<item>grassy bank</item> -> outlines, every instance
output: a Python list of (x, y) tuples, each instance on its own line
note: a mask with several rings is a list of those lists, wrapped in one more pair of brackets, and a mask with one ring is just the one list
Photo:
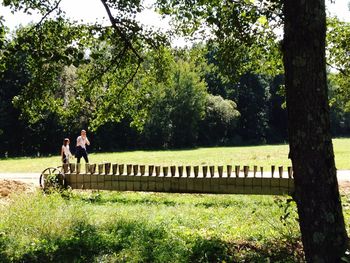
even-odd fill
[(17, 196), (11, 204), (0, 206), (0, 213), (4, 216), (0, 217), (0, 259), (4, 262), (146, 262), (268, 262), (265, 260), (284, 262), (298, 262), (302, 260), (295, 206), (288, 207), (289, 216), (285, 218), (286, 198), (266, 196), (200, 195), (141, 193), (76, 192), (67, 194), (63, 197), (59, 194), (45, 195), (38, 193), (31, 196)]
[[(270, 169), (271, 164), (287, 166), (291, 164), (288, 158), (288, 145), (265, 145), (261, 146), (231, 147), (217, 147), (201, 148), (190, 150), (145, 151), (133, 151), (123, 152), (90, 154), (90, 163), (110, 162), (121, 163), (169, 165), (225, 165), (229, 164), (252, 165), (264, 166), (266, 169)], [(39, 172), (48, 167), (55, 167), (60, 165), (60, 159), (58, 155), (53, 157), (35, 158), (12, 158), (0, 160), (0, 172)], [(333, 139), (335, 151), (336, 163), (338, 169), (350, 169), (350, 139)]]

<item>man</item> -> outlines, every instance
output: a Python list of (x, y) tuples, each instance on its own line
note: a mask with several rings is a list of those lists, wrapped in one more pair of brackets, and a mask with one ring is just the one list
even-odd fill
[(81, 157), (83, 157), (86, 163), (89, 163), (88, 159), (88, 155), (86, 149), (86, 145), (90, 145), (90, 143), (86, 135), (86, 131), (85, 130), (81, 130), (81, 134), (82, 135), (78, 136), (76, 146), (76, 153), (77, 163), (81, 163), (80, 162)]

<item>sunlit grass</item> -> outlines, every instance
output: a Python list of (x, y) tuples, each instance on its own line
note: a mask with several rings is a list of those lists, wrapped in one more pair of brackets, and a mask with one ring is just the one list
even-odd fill
[[(299, 230), (296, 218), (296, 209), (294, 205), (287, 210), (291, 213), (287, 220), (281, 220), (281, 216), (285, 214), (286, 197), (261, 196), (205, 195), (146, 193), (93, 192), (86, 191), (79, 193), (67, 193), (64, 198), (60, 194), (44, 195), (37, 193), (30, 196), (20, 195), (11, 204), (0, 206), (0, 254), (5, 262), (64, 262), (76, 260), (80, 262), (219, 262), (236, 262), (241, 259), (263, 262), (268, 258), (277, 258), (292, 262), (301, 255), (289, 255), (290, 251), (285, 246), (296, 243), (299, 238)], [(248, 243), (257, 249), (252, 251), (244, 246), (242, 250), (238, 247), (243, 243)], [(269, 246), (275, 246), (274, 250), (270, 251)]]
[[(265, 145), (261, 146), (229, 147), (212, 147), (187, 150), (144, 151), (130, 151), (110, 153), (91, 153), (89, 156), (91, 163), (98, 163), (107, 162), (128, 164), (129, 163), (136, 164), (175, 165), (225, 165), (229, 164), (234, 165), (256, 165), (265, 167), (265, 170), (269, 170), (271, 165), (281, 165), (286, 166), (290, 165), (288, 154), (289, 149), (288, 145)], [(60, 156), (51, 156), (53, 157), (33, 158), (13, 158), (0, 160), (0, 172), (40, 172), (48, 167), (55, 167), (60, 165)], [(336, 163), (338, 169), (350, 169), (350, 139), (334, 139), (333, 142), (335, 151)]]

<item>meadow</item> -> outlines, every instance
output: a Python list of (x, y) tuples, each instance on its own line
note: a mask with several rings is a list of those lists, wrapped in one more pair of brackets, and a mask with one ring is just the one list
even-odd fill
[[(281, 165), (286, 166), (291, 165), (288, 155), (289, 148), (288, 145), (262, 145), (260, 146), (220, 147), (214, 147), (200, 148), (185, 150), (130, 151), (109, 153), (92, 153), (89, 155), (90, 163), (98, 163), (109, 162), (122, 164), (126, 164), (130, 163), (134, 164), (177, 165), (225, 165), (229, 164), (236, 165), (254, 165), (263, 166), (265, 170), (269, 170), (271, 165)], [(31, 157), (27, 157), (0, 159), (0, 173), (11, 172), (40, 172), (48, 167), (55, 167), (60, 165), (60, 156), (52, 156), (50, 157), (43, 157), (37, 158)], [(341, 170), (350, 169), (350, 139), (346, 138), (333, 139), (336, 163), (337, 168)]]
[[(304, 262), (296, 206), (289, 196), (172, 194), (160, 193), (91, 191), (68, 190), (46, 194), (38, 190), (33, 193), (12, 195), (10, 199), (0, 204), (0, 262), (185, 262)], [(92, 162), (107, 162), (171, 165), (176, 164), (206, 165), (213, 164), (255, 164), (267, 167), (272, 164), (289, 165), (287, 145), (201, 148), (192, 150), (152, 151), (138, 151), (90, 154)], [(2, 159), (0, 165), (0, 172), (39, 172), (46, 167), (59, 165), (59, 156), (39, 158), (24, 158)], [(337, 167), (341, 169), (348, 169), (347, 160), (349, 153), (350, 139), (335, 139), (334, 143)], [(342, 194), (342, 201), (347, 231), (350, 232), (350, 194)]]

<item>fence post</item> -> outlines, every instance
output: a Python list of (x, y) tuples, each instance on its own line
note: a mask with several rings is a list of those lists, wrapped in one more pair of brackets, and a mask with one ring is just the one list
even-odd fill
[(154, 165), (149, 165), (149, 176), (152, 176), (154, 168)]
[(215, 167), (216, 166), (209, 166), (210, 173), (210, 177), (214, 177)]
[(103, 172), (103, 164), (98, 164), (98, 174), (102, 174)]
[(186, 166), (186, 176), (189, 177), (191, 176), (191, 166)]
[(165, 178), (168, 174), (168, 168), (169, 167), (165, 166), (163, 168), (163, 175)]
[(204, 178), (207, 177), (208, 166), (202, 166), (203, 176)]
[(90, 172), (91, 174), (95, 174), (96, 170), (96, 164), (91, 164), (90, 167)]
[(172, 165), (174, 166), (170, 166), (171, 176), (172, 177), (174, 177), (176, 173), (176, 166)]
[(249, 171), (249, 166), (244, 166), (244, 177), (248, 177)]
[(240, 166), (238, 165), (235, 166), (235, 171), (236, 177), (239, 177), (240, 170)]
[(273, 179), (275, 170), (275, 165), (272, 165), (271, 168), (271, 176)]
[(65, 163), (64, 165), (63, 163), (63, 170), (65, 174), (68, 173), (69, 164)]
[(194, 171), (194, 175), (196, 179), (198, 176), (199, 170), (199, 166), (195, 166), (193, 167)]
[(124, 173), (124, 164), (119, 164), (118, 169), (119, 171), (119, 175), (123, 175)]
[(220, 179), (223, 175), (223, 166), (218, 166), (218, 172)]
[(232, 169), (232, 165), (227, 165), (227, 177), (231, 177)]
[(293, 178), (293, 171), (291, 166), (288, 166), (288, 176), (289, 178)]
[(160, 166), (155, 166), (156, 176), (158, 177), (160, 174)]
[(258, 167), (255, 165), (254, 165), (253, 170), (254, 176), (253, 174), (254, 179), (256, 177), (257, 169)]
[(261, 177), (263, 177), (263, 166), (261, 166), (260, 169)]
[(113, 164), (112, 167), (112, 174), (114, 175), (118, 174), (117, 173), (118, 164)]
[(280, 166), (278, 167), (279, 171), (279, 177), (282, 178), (283, 176), (283, 166)]
[(127, 164), (127, 175), (131, 175), (132, 169), (132, 164)]
[(145, 175), (145, 165), (140, 165), (140, 172), (141, 176)]
[(178, 169), (179, 177), (183, 177), (183, 166), (178, 166)]
[(76, 165), (76, 173), (79, 174), (81, 170), (81, 164), (80, 163)]
[(74, 163), (70, 163), (69, 165), (70, 173), (74, 173), (76, 165)]
[(136, 176), (138, 174), (138, 170), (139, 166), (137, 165), (133, 165), (133, 174)]
[(105, 175), (106, 175), (110, 174), (111, 164), (112, 163), (105, 163), (105, 168), (104, 166), (105, 170)]

